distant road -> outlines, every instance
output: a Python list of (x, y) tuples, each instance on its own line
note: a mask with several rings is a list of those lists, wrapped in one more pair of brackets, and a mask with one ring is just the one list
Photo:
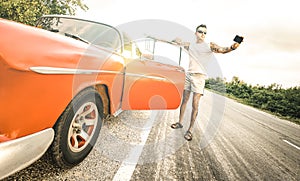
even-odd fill
[(285, 120), (279, 119), (273, 116), (207, 91), (201, 102), (200, 110), (192, 141), (188, 142), (182, 137), (187, 128), (190, 110), (186, 116), (186, 121), (183, 129), (176, 130), (170, 129), (170, 124), (178, 120), (179, 110), (161, 111), (125, 111), (119, 117), (105, 122), (95, 148), (88, 157), (79, 165), (69, 170), (61, 170), (52, 166), (49, 162), (47, 155), (31, 166), (4, 180), (7, 180), (85, 180), (244, 180), (276, 180), (281, 181), (300, 180), (300, 126)]

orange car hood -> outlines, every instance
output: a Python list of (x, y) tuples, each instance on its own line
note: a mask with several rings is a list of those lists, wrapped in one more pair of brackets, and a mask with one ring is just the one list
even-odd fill
[[(2, 19), (0, 19), (0, 34), (3, 35), (0, 40), (0, 60), (3, 59), (5, 64), (14, 69), (28, 71), (30, 67), (34, 66), (76, 68), (80, 60), (84, 59), (85, 60), (106, 59), (110, 56), (109, 52), (80, 41), (38, 28)], [(99, 67), (99, 61), (92, 61), (87, 64), (80, 64), (81, 68), (92, 68)]]

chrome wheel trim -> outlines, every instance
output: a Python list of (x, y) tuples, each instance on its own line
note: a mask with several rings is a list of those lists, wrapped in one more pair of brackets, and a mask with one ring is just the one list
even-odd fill
[(70, 125), (68, 133), (68, 146), (72, 152), (79, 152), (85, 149), (87, 145), (89, 145), (90, 142), (93, 137), (98, 124), (99, 114), (97, 106), (94, 102), (86, 102), (78, 109), (76, 113), (75, 113)]

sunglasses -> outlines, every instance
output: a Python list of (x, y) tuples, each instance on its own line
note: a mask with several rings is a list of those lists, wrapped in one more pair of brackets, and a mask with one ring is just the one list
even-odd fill
[(205, 34), (206, 35), (208, 33), (200, 30), (196, 31), (201, 34)]

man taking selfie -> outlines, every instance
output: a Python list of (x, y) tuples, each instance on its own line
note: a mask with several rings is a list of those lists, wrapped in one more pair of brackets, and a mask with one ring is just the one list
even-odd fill
[(239, 45), (242, 41), (243, 37), (236, 36), (235, 40), (233, 41), (237, 41), (229, 47), (221, 47), (216, 44), (211, 42), (209, 45), (204, 41), (206, 36), (207, 30), (206, 25), (202, 24), (196, 28), (195, 37), (196, 35), (196, 41), (191, 43), (186, 44), (186, 43), (182, 44), (180, 40), (176, 38), (175, 42), (184, 46), (188, 48), (190, 62), (189, 63), (189, 67), (186, 73), (185, 87), (184, 88), (183, 97), (180, 109), (179, 122), (172, 124), (170, 128), (176, 129), (184, 127), (182, 125), (185, 109), (186, 111), (186, 106), (191, 93), (193, 93), (192, 110), (191, 116), (190, 125), (187, 131), (184, 136), (185, 140), (192, 141), (192, 130), (198, 113), (198, 109), (199, 101), (204, 92), (205, 83), (206, 75), (205, 69), (203, 67), (203, 62), (208, 62), (212, 57), (213, 53), (227, 53), (232, 51), (239, 47)]

